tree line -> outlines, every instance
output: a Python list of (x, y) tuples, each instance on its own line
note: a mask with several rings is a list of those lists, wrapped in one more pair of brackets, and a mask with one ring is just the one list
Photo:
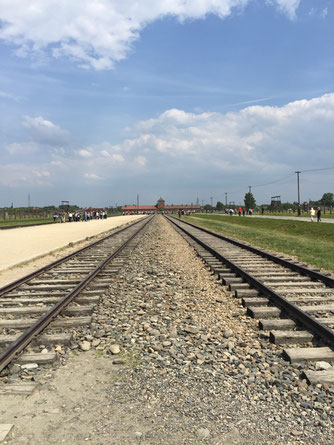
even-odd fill
[[(265, 204), (257, 205), (253, 193), (249, 192), (244, 195), (244, 206), (246, 210), (251, 209), (262, 208), (266, 210), (274, 210), (287, 211), (291, 210), (293, 211), (297, 211), (299, 206), (298, 202), (289, 203), (291, 202), (280, 203), (274, 207), (270, 204)], [(316, 201), (310, 201), (306, 203), (303, 203), (304, 210), (308, 210), (308, 207), (316, 207), (320, 206), (327, 207), (331, 209), (334, 207), (334, 194), (329, 192), (323, 194), (322, 198)], [(240, 206), (235, 204), (224, 205), (222, 202), (218, 201), (215, 207), (214, 206), (207, 204), (201, 208), (206, 211), (223, 211), (227, 208), (236, 208)]]

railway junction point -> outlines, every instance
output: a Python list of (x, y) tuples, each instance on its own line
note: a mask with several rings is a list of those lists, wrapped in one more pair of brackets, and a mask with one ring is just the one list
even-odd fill
[(58, 223), (28, 227), (23, 227), (5, 230), (0, 230), (0, 243), (1, 247), (0, 266), (0, 272), (7, 269), (43, 256), (65, 247), (71, 243), (76, 244), (89, 238), (111, 230), (117, 227), (136, 220), (143, 217), (143, 215), (128, 215), (124, 216), (110, 217), (104, 220), (92, 220), (88, 222), (84, 222)]

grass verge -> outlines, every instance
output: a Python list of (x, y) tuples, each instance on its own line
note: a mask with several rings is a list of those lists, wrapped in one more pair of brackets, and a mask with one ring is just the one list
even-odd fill
[(328, 271), (334, 272), (334, 225), (330, 224), (313, 223), (302, 221), (280, 220), (256, 218), (245, 218), (236, 216), (228, 217), (218, 215), (196, 214), (192, 216), (183, 218), (185, 220), (242, 241), (246, 241), (261, 248), (294, 256), (301, 261)]
[[(0, 223), (0, 229), (8, 227), (8, 228), (18, 226), (34, 225), (43, 224), (49, 224), (49, 223), (56, 224), (60, 224), (60, 222), (59, 221), (55, 223), (54, 223), (53, 218), (35, 218), (31, 219), (27, 219), (5, 220), (1, 220)], [(109, 215), (108, 218), (118, 216), (122, 216), (122, 214), (120, 213), (114, 213), (116, 214)]]
[(4, 220), (0, 221), (0, 228), (9, 227), (30, 225), (41, 224), (53, 223), (53, 219), (51, 218), (43, 218), (39, 219), (35, 218), (37, 219), (26, 219), (8, 220)]

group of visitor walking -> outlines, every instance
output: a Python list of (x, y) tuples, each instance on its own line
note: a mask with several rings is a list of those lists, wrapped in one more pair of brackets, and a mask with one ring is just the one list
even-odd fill
[(106, 219), (107, 219), (107, 213), (104, 211), (88, 211), (84, 210), (80, 212), (79, 211), (73, 212), (67, 212), (55, 213), (53, 216), (54, 223), (55, 222), (65, 223), (66, 221), (70, 222), (74, 221), (75, 222), (83, 221), (86, 222), (91, 220)]
[(253, 215), (253, 209), (250, 209), (246, 210), (245, 208), (239, 207), (239, 208), (234, 210), (233, 208), (227, 209), (226, 207), (225, 212), (225, 214), (229, 214), (231, 216), (235, 215), (233, 214), (235, 213), (239, 215), (239, 216), (243, 215), (244, 217), (247, 213), (249, 215)]
[(317, 209), (317, 213), (313, 207), (311, 207), (310, 212), (311, 223), (312, 221), (313, 223), (315, 215), (317, 215), (317, 222), (320, 222), (321, 220), (321, 210), (319, 206)]

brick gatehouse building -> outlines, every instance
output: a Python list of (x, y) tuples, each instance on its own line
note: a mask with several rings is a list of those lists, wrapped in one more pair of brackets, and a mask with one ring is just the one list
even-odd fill
[(122, 210), (123, 214), (144, 214), (163, 213), (167, 214), (172, 213), (178, 213), (178, 211), (183, 211), (189, 213), (200, 212), (200, 204), (188, 204), (166, 205), (164, 199), (160, 198), (155, 205), (128, 205), (122, 206)]

